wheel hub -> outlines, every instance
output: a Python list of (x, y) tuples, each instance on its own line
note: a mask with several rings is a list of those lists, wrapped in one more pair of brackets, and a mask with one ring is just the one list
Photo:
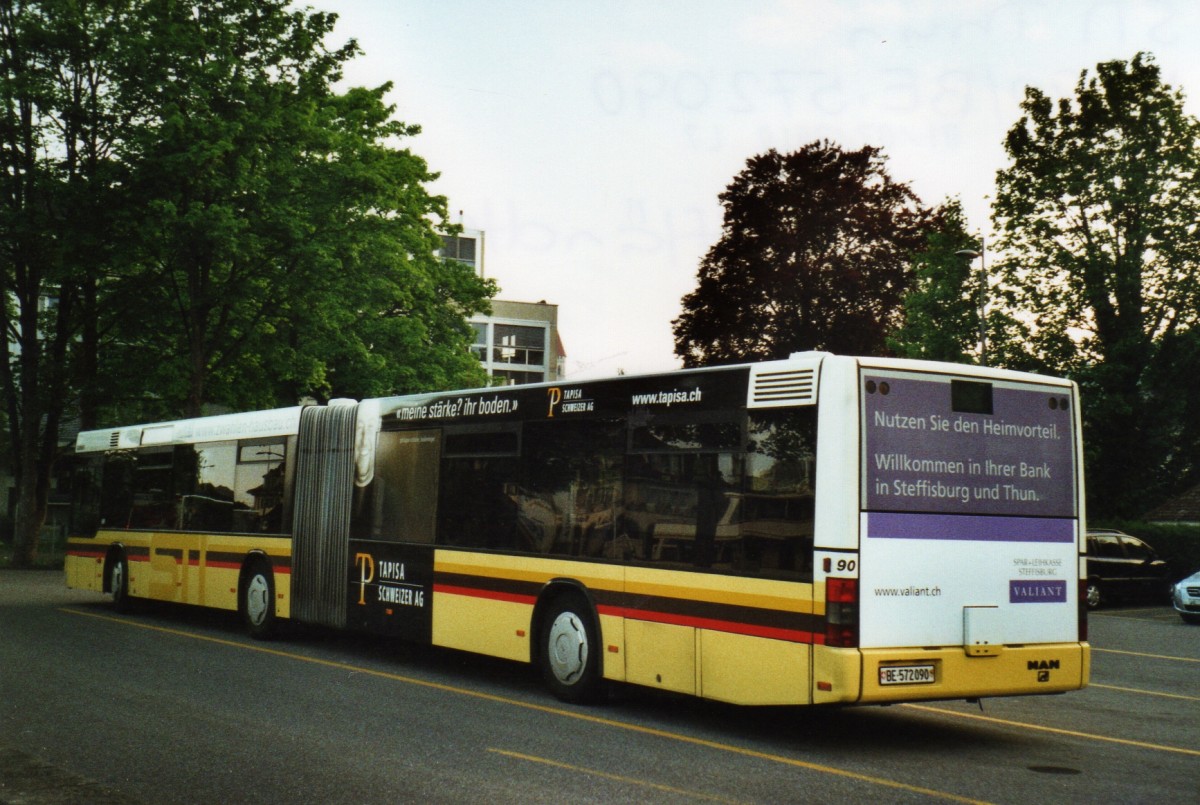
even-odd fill
[(248, 581), (246, 595), (246, 612), (251, 623), (257, 626), (263, 623), (267, 615), (269, 586), (265, 578), (260, 574), (256, 574)]
[(578, 616), (573, 613), (563, 612), (553, 621), (548, 638), (549, 663), (554, 676), (563, 684), (572, 684), (580, 678), (586, 666), (588, 658), (588, 644), (586, 631)]

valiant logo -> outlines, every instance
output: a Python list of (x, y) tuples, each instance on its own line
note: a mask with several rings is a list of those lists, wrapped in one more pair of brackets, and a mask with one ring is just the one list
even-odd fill
[(1067, 599), (1067, 586), (1065, 582), (1060, 580), (1031, 580), (1020, 579), (1010, 581), (1009, 585), (1010, 603), (1018, 604), (1031, 603), (1065, 603)]

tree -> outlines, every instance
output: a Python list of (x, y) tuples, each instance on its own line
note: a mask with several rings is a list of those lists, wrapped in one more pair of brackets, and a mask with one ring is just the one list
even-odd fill
[(799, 350), (824, 349), (855, 354), (880, 354), (886, 351), (886, 334), (899, 325), (902, 301), (912, 281), (911, 256), (922, 247), (931, 216), (907, 185), (893, 181), (885, 169), (885, 156), (874, 146), (848, 152), (827, 141), (811, 143), (795, 153), (781, 154), (775, 150), (753, 157), (720, 197), (725, 210), (722, 236), (701, 262), (696, 289), (683, 298), (683, 313), (674, 321), (675, 351), (688, 366), (777, 358)]
[(936, 211), (937, 226), (927, 234), (925, 249), (913, 257), (913, 284), (903, 303), (903, 324), (887, 338), (891, 351), (900, 357), (965, 363), (977, 359), (980, 346), (980, 305), (983, 289), (976, 259), (961, 253), (983, 249), (983, 243), (968, 233), (961, 202), (951, 198)]
[(60, 423), (79, 388), (82, 412), (90, 412), (93, 387), (74, 383), (73, 373), (94, 354), (94, 330), (83, 325), (95, 303), (97, 285), (112, 245), (109, 225), (118, 206), (117, 177), (108, 153), (120, 121), (111, 111), (105, 55), (113, 42), (105, 21), (123, 19), (125, 3), (62, 2), (3, 4), (0, 8), (0, 255), (0, 321), (9, 346), (8, 359), (0, 364), (16, 490), (14, 563), (22, 566), (33, 560), (48, 501), (51, 468), (56, 455)]
[(130, 73), (140, 78), (123, 86), (122, 102), (127, 108), (156, 110), (124, 144), (123, 156), (133, 168), (131, 187), (147, 203), (130, 234), (139, 258), (123, 284), (143, 302), (141, 312), (113, 328), (116, 343), (140, 346), (154, 361), (138, 368), (155, 379), (160, 400), (184, 415), (197, 416), (208, 401), (248, 408), (293, 401), (300, 395), (385, 393), (412, 390), (420, 380), (443, 386), (481, 379), (477, 361), (469, 360), (470, 331), (463, 318), (484, 306), (493, 286), (440, 262), (433, 253), (441, 244), (434, 227), (447, 219), (445, 199), (428, 193), (424, 185), (436, 178), (420, 158), (393, 145), (420, 130), (394, 120), (382, 97), (389, 87), (333, 93), (342, 65), (358, 52), (353, 42), (331, 51), (322, 44), (332, 33), (335, 15), (290, 11), (287, 0), (238, 0), (198, 5), (152, 0), (144, 5), (142, 36), (126, 50)]
[(77, 405), (83, 427), (120, 420), (197, 414), (210, 401), (237, 409), (295, 402), (301, 395), (366, 394), (481, 384), (484, 373), (468, 351), (472, 333), (464, 318), (486, 308), (495, 286), (435, 256), (446, 217), (446, 200), (427, 191), (434, 177), (423, 160), (396, 144), (420, 130), (397, 121), (383, 99), (388, 87), (334, 92), (343, 64), (359, 52), (354, 42), (329, 50), (335, 16), (293, 8), (281, 0), (226, 0), (214, 4), (169, 0), (33, 0), (0, 5), (0, 313), (11, 348), (0, 372), (17, 483), (16, 562), (30, 563), (44, 516), (61, 421)]
[(1025, 311), (1027, 349), (1040, 364), (1077, 378), (1083, 387), (1090, 498), (1096, 513), (1129, 515), (1143, 512), (1161, 484), (1172, 424), (1151, 401), (1157, 396), (1149, 381), (1172, 375), (1164, 364), (1181, 351), (1162, 348), (1195, 328), (1200, 314), (1200, 239), (1200, 189), (1195, 180), (1200, 164), (1198, 121), (1184, 112), (1184, 95), (1164, 83), (1152, 56), (1140, 52), (1131, 60), (1099, 63), (1094, 75), (1082, 71), (1073, 98), (1054, 102), (1038, 89), (1027, 87), (1020, 119), (1007, 135), (1006, 149), (1012, 163), (999, 172), (994, 218), (1004, 259), (996, 266), (1014, 292), (1014, 306)]

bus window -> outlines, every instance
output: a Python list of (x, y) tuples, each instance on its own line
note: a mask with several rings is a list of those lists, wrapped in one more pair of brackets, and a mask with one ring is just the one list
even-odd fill
[[(196, 445), (182, 445), (176, 450), (181, 470), (177, 489), (182, 510), (182, 529), (210, 533), (225, 533), (235, 530), (251, 530), (247, 528), (234, 529), (234, 483), (237, 460), (237, 442), (228, 441)], [(195, 468), (188, 473), (185, 468)]]
[(439, 430), (421, 431), (383, 431), (378, 436), (373, 475), (369, 483), (355, 488), (351, 516), (351, 533), (354, 538), (431, 544), (434, 539), (441, 443)]
[(246, 533), (277, 533), (284, 530), (284, 516), (285, 500), (284, 485), (286, 450), (285, 442), (277, 440), (239, 441), (233, 489), (233, 512), (232, 527), (234, 531)]
[(812, 408), (791, 411), (757, 412), (750, 419), (742, 509), (737, 518), (740, 530), (742, 570), (762, 575), (811, 581), (814, 519), (815, 479), (816, 411)]
[(575, 556), (621, 558), (624, 548), (615, 545), (615, 532), (619, 517), (621, 461), (626, 433), (621, 422), (589, 420), (527, 424), (523, 434), (522, 484), (517, 493), (519, 543), (522, 548), (536, 553)]
[(71, 468), (72, 535), (90, 537), (95, 535), (101, 523), (103, 508), (102, 486), (103, 460), (100, 456), (78, 457), (72, 461)]
[(633, 428), (626, 472), (624, 520), (636, 546), (632, 558), (653, 564), (689, 567), (797, 580), (812, 579), (811, 554), (813, 539), (816, 414), (812, 408), (795, 411), (756, 412), (749, 419), (744, 439), (738, 423), (714, 420), (709, 422), (663, 421)]
[(519, 485), (519, 433), (514, 427), (492, 428), (446, 429), (438, 497), (438, 544), (463, 547), (511, 550), (521, 548), (517, 536), (517, 492)]
[(175, 483), (172, 447), (143, 449), (118, 457), (112, 475), (106, 473), (106, 483), (111, 481), (119, 486), (114, 491), (114, 498), (121, 503), (124, 511), (115, 513), (116, 526), (122, 528), (178, 529), (178, 509), (174, 491)]

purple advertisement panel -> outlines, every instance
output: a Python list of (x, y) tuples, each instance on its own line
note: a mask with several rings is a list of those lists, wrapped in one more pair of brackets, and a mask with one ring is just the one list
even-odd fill
[(875, 512), (906, 512), (1044, 517), (1072, 517), (1075, 513), (1075, 448), (1072, 437), (1073, 405), (1068, 389), (1015, 385), (983, 380), (879, 372), (863, 374), (864, 509)]
[(879, 539), (927, 539), (968, 540), (998, 542), (1046, 542), (1073, 543), (1075, 533), (1073, 520), (1023, 517), (1011, 517), (883, 512), (870, 512), (867, 516), (867, 537)]

